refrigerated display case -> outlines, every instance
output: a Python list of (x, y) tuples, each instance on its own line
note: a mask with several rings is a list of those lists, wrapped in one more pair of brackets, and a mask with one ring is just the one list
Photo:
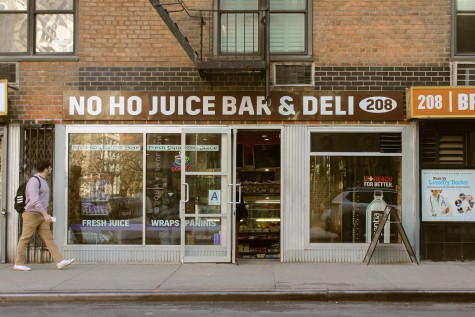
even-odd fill
[(259, 195), (253, 196), (244, 196), (244, 200), (248, 213), (247, 219), (242, 219), (239, 225), (238, 240), (238, 253), (240, 258), (261, 259), (280, 259), (280, 196)]

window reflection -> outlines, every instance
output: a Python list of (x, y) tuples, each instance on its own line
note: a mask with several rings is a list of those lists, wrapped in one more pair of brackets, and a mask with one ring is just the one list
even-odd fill
[(147, 134), (146, 171), (146, 176), (147, 184), (146, 191), (147, 203), (151, 205), (146, 211), (147, 216), (146, 235), (146, 244), (176, 245), (180, 244), (180, 219), (179, 212), (180, 190), (180, 174), (182, 166), (188, 166), (188, 160), (181, 157), (179, 149), (181, 142), (181, 134)]
[(0, 53), (5, 54), (17, 54), (22, 53), (27, 55), (46, 54), (50, 55), (65, 54), (70, 54), (74, 52), (75, 46), (75, 22), (76, 0), (0, 0), (0, 28), (2, 31), (0, 35)]
[[(310, 158), (311, 175), (310, 186), (310, 243), (366, 243), (370, 242), (386, 205), (396, 208), (400, 217), (401, 195), (401, 157), (353, 156), (315, 156)], [(391, 224), (383, 233), (380, 241), (388, 243), (398, 242), (397, 229)]]
[(74, 16), (71, 14), (43, 14), (37, 15), (36, 22), (36, 52), (52, 52), (69, 53), (74, 51), (74, 36), (73, 32), (74, 26)]
[(106, 133), (104, 134), (70, 134), (69, 139), (68, 220), (69, 244), (142, 244), (143, 195), (142, 134), (132, 134)]

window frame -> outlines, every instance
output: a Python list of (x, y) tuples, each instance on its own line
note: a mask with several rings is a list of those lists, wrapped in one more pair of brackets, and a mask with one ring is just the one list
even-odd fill
[[(26, 0), (27, 6), (27, 10), (16, 10), (0, 11), (0, 15), (5, 14), (5, 15), (14, 14), (26, 14), (27, 18), (27, 48), (26, 52), (0, 52), (0, 61), (12, 61), (35, 60), (61, 60), (65, 59), (70, 60), (77, 60), (78, 38), (79, 38), (78, 34), (79, 16), (78, 12), (79, 6), (79, 0), (72, 0), (73, 8), (70, 10), (55, 10), (57, 9), (36, 10), (36, 0)], [(36, 52), (37, 24), (37, 15), (47, 15), (49, 14), (69, 14), (73, 15), (73, 48), (72, 52)]]
[(458, 8), (458, 0), (454, 0), (452, 3), (452, 27), (451, 52), (452, 58), (464, 58), (475, 59), (475, 49), (473, 52), (465, 53), (459, 53), (457, 50), (457, 26), (458, 16), (460, 12), (468, 12), (474, 15), (474, 19), (475, 17), (475, 9), (472, 11), (459, 11)]
[[(274, 52), (270, 51), (270, 56), (272, 60), (277, 58), (285, 60), (290, 58), (291, 56), (293, 61), (297, 57), (311, 57), (312, 55), (313, 40), (312, 31), (313, 31), (312, 24), (312, 13), (313, 1), (309, 0), (305, 0), (306, 8), (297, 10), (269, 10), (270, 17), (274, 14), (283, 14), (287, 13), (292, 14), (305, 14), (304, 31), (305, 31), (304, 40), (304, 47), (302, 52)], [(258, 33), (256, 37), (258, 40), (257, 51), (243, 52), (239, 51), (233, 52), (222, 52), (221, 49), (222, 37), (221, 39), (220, 28), (217, 32), (218, 37), (216, 42), (217, 52), (218, 55), (227, 56), (231, 55), (240, 56), (248, 56), (261, 54), (265, 49), (263, 39), (267, 37), (264, 33), (264, 29), (260, 23), (258, 26)], [(218, 20), (216, 24), (218, 28), (221, 26), (221, 13), (228, 13), (236, 10), (241, 15), (245, 10), (237, 10), (221, 9), (221, 0), (216, 0), (217, 16)], [(267, 1), (269, 0), (255, 0), (257, 3), (257, 10), (247, 10), (250, 12), (258, 12), (260, 19), (265, 12)]]
[[(310, 180), (311, 170), (310, 161), (312, 157), (321, 156), (355, 156), (392, 157), (401, 157), (401, 173), (402, 177), (400, 186), (401, 204), (398, 208), (401, 208), (401, 214), (399, 214), (401, 221), (405, 222), (411, 220), (406, 211), (407, 207), (404, 198), (407, 194), (407, 188), (410, 187), (408, 182), (410, 177), (405, 176), (408, 172), (409, 167), (407, 155), (408, 153), (404, 141), (400, 152), (396, 153), (364, 152), (312, 152), (311, 147), (311, 135), (315, 133), (373, 133), (377, 134), (386, 133), (401, 133), (401, 140), (407, 138), (408, 131), (401, 127), (391, 127), (381, 128), (361, 127), (357, 128), (351, 127), (333, 127), (319, 128), (313, 127), (307, 130), (308, 135), (307, 144), (306, 166), (307, 176), (305, 181), (306, 187), (307, 197), (311, 197), (311, 178)], [(327, 242), (311, 242), (310, 230), (311, 228), (311, 210), (310, 201), (307, 201), (307, 208), (305, 224), (305, 247), (308, 249), (317, 249), (328, 246), (332, 248), (337, 248), (355, 247), (363, 245), (367, 247), (368, 243), (338, 242), (339, 243)], [(387, 245), (399, 245), (399, 243), (394, 244), (392, 243)]]

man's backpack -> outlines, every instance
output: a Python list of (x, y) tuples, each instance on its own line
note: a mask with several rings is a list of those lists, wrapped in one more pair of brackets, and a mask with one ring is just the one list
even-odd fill
[[(26, 181), (18, 187), (15, 198), (14, 202), (14, 207), (18, 213), (22, 214), (25, 210), (26, 202), (27, 204), (26, 197), (26, 188), (28, 181)], [(41, 188), (41, 183), (40, 179), (36, 176), (32, 176), (34, 177), (38, 180), (39, 184), (39, 188)]]

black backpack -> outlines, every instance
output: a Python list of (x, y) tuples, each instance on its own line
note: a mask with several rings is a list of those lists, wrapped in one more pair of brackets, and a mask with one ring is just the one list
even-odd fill
[[(16, 195), (14, 201), (14, 207), (18, 213), (22, 214), (25, 210), (26, 202), (27, 204), (26, 198), (26, 194), (25, 192), (28, 181), (26, 181), (18, 187)], [(36, 176), (32, 176), (34, 177), (38, 180), (39, 184), (39, 188), (41, 188), (41, 183), (40, 179)]]

